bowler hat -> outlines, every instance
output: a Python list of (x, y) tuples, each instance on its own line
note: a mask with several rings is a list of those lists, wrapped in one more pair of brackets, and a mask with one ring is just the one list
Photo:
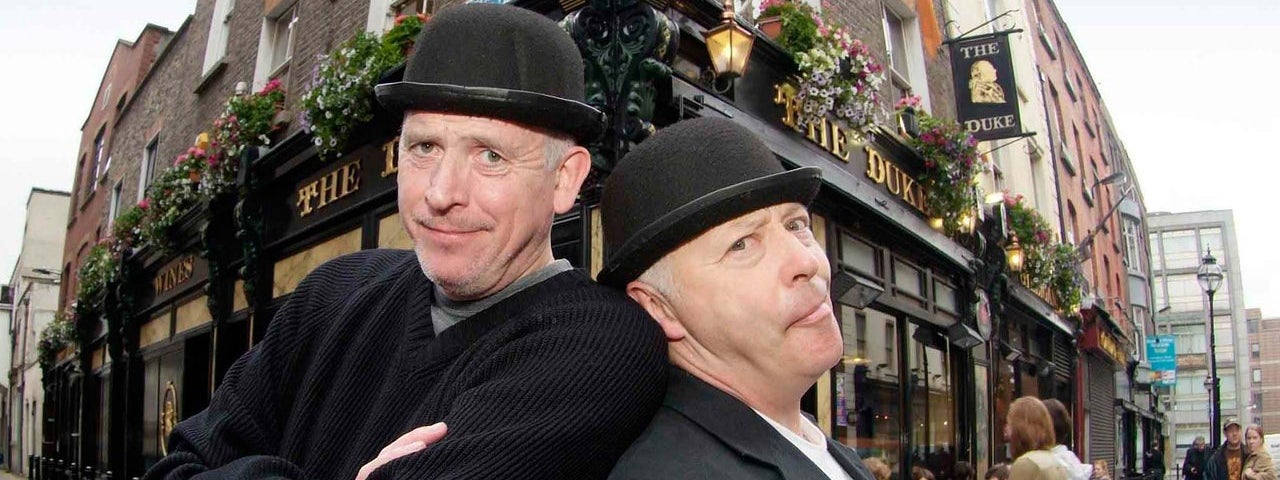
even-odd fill
[(788, 202), (810, 203), (819, 189), (822, 174), (817, 166), (787, 171), (768, 147), (745, 127), (724, 118), (702, 118), (683, 121), (660, 130), (628, 153), (606, 181), (602, 195), (602, 220), (607, 259), (597, 278), (600, 283), (621, 289), (668, 253), (688, 241), (722, 223), (761, 208)]
[(418, 37), (401, 81), (381, 84), (376, 87), (377, 100), (387, 109), (394, 112), (414, 110), (452, 113), (499, 119), (546, 129), (573, 137), (581, 143), (595, 140), (604, 130), (604, 114), (584, 102), (584, 63), (574, 41), (551, 19), (516, 6), (478, 3), (457, 5), (443, 10), (427, 23)]

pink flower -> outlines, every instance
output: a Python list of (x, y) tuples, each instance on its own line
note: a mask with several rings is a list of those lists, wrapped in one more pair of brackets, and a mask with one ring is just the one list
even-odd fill
[(197, 148), (195, 148), (193, 152), (193, 156), (196, 157), (201, 157), (205, 156), (205, 150)]
[(138, 202), (137, 207), (143, 210), (144, 210), (148, 209), (150, 205), (149, 198), (145, 198)]

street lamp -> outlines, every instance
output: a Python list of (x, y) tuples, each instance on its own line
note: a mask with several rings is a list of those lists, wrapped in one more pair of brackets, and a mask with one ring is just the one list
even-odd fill
[(1209, 366), (1209, 376), (1205, 381), (1206, 389), (1210, 391), (1211, 399), (1210, 421), (1212, 444), (1216, 447), (1221, 445), (1220, 410), (1220, 380), (1217, 375), (1216, 354), (1216, 344), (1214, 322), (1214, 294), (1221, 285), (1223, 280), (1223, 270), (1212, 255), (1210, 250), (1206, 246), (1206, 254), (1196, 274), (1198, 282), (1207, 295), (1209, 300), (1208, 319), (1209, 350), (1208, 354)]

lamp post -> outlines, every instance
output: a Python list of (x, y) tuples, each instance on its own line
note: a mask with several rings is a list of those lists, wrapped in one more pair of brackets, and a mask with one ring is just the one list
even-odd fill
[(1208, 328), (1209, 350), (1208, 354), (1209, 368), (1209, 375), (1205, 382), (1206, 388), (1210, 392), (1211, 398), (1210, 422), (1212, 443), (1215, 448), (1221, 444), (1220, 380), (1217, 375), (1216, 354), (1216, 344), (1214, 322), (1214, 294), (1221, 285), (1223, 278), (1223, 272), (1221, 267), (1206, 247), (1206, 254), (1196, 274), (1198, 282), (1207, 295), (1209, 300), (1208, 319)]

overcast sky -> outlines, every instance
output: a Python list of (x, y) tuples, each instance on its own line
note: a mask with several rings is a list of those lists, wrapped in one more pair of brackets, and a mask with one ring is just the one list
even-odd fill
[[(1280, 232), (1273, 207), (1280, 185), (1280, 151), (1267, 142), (1280, 139), (1280, 95), (1275, 86), (1280, 78), (1280, 49), (1274, 39), (1280, 28), (1280, 0), (1059, 0), (1059, 7), (1083, 53), (1133, 162), (1149, 211), (1234, 209), (1247, 307), (1262, 307), (1265, 316), (1280, 315), (1280, 247)], [(133, 40), (149, 21), (175, 30), (194, 8), (195, 0), (142, 0), (112, 1), (65, 0), (56, 2), (6, 1), (0, 8), (0, 62), (7, 74), (0, 77), (0, 224), (12, 227), (0, 233), (0, 275), (7, 281), (20, 246), (25, 202), (32, 186), (69, 191), (82, 125), (116, 40)]]

